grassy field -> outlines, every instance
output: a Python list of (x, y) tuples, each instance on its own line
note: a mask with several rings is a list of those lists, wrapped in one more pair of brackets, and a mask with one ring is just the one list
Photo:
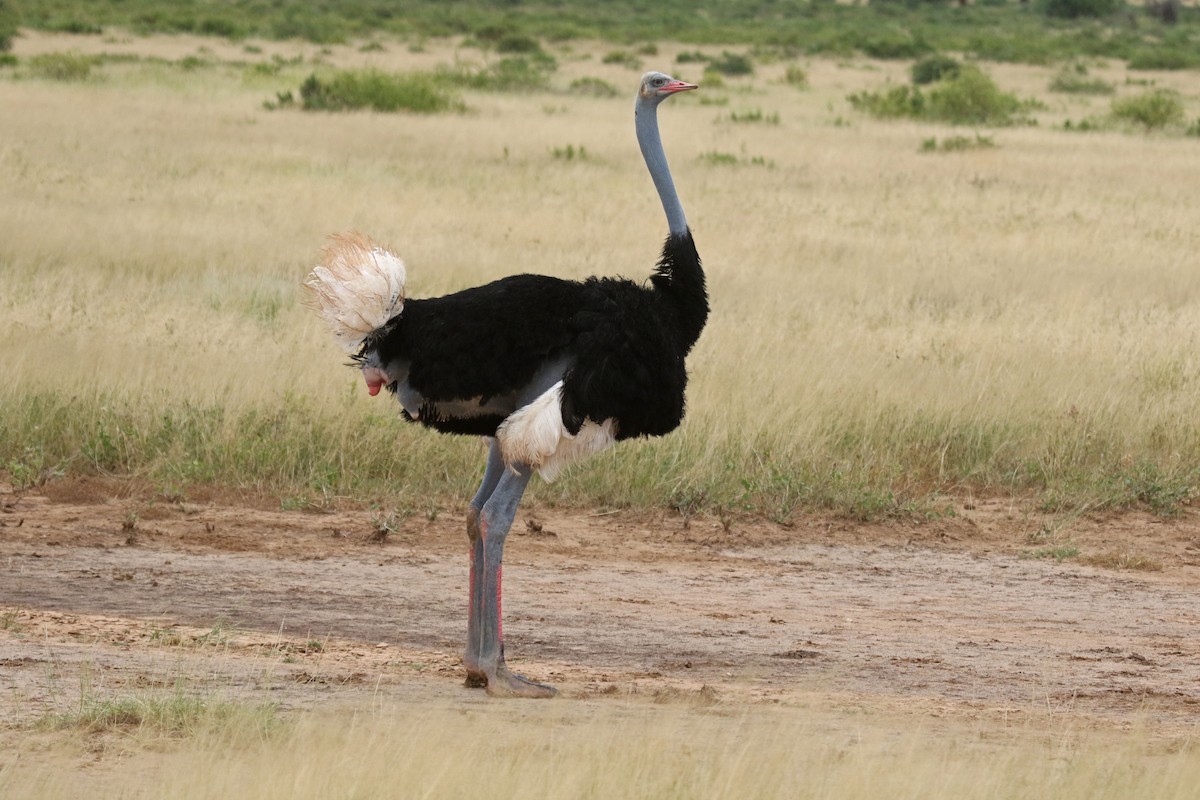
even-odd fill
[[(574, 42), (546, 46), (558, 65), (541, 90), (516, 93), (475, 90), (467, 77), (448, 85), (466, 110), (439, 114), (312, 113), (263, 107), (306, 80), (347, 68), (475, 74), (499, 57), (455, 40), (332, 46), (177, 37), (68, 36), (27, 33), (15, 41), (16, 63), (0, 70), (0, 125), (1, 356), (7, 378), (0, 390), (0, 465), (18, 485), (95, 472), (133, 475), (170, 497), (211, 482), (274, 492), (290, 508), (353, 501), (425, 510), (464, 502), (481, 472), (482, 450), (477, 440), (440, 437), (398, 421), (389, 402), (370, 398), (299, 298), (298, 286), (328, 233), (361, 229), (404, 255), (415, 296), (434, 295), (514, 273), (647, 275), (666, 230), (633, 138), (628, 99), (642, 68), (661, 67), (706, 84), (700, 92), (673, 100), (662, 115), (666, 146), (709, 276), (713, 315), (693, 357), (688, 420), (674, 436), (620, 447), (533, 495), (543, 503), (748, 511), (785, 521), (805, 509), (828, 508), (856, 517), (946, 513), (946, 496), (1010, 495), (1062, 511), (1143, 506), (1168, 515), (1192, 498), (1200, 484), (1200, 277), (1193, 196), (1200, 94), (1187, 73), (1130, 73), (1123, 64), (1092, 60), (1084, 70), (1116, 94), (1051, 92), (1059, 67), (984, 65), (1001, 89), (1033, 103), (1035, 124), (979, 130), (920, 120), (878, 120), (853, 108), (847, 96), (907, 84), (910, 61), (759, 59), (748, 78), (703, 76), (700, 62), (675, 60), (696, 46), (658, 44), (655, 52), (609, 58), (611, 47)], [(1112, 102), (1172, 89), (1183, 116), (1158, 130), (1112, 118)], [(569, 90), (585, 77), (617, 88), (615, 98)]]
[[(0, 791), (30, 800), (77, 797), (84, 792), (132, 798), (285, 798), (458, 797), (477, 792), (524, 798), (876, 798), (882, 796), (981, 799), (1051, 796), (1062, 800), (1143, 797), (1173, 800), (1192, 797), (1200, 769), (1193, 746), (1160, 743), (1142, 733), (1102, 733), (1053, 724), (1046, 728), (925, 721), (917, 725), (849, 706), (843, 709), (785, 707), (738, 710), (679, 700), (608, 701), (541, 704), (425, 702), (279, 720), (263, 709), (238, 709), (210, 701), (129, 699), (128, 707), (174, 712), (165, 723), (156, 717), (82, 721), (57, 732), (27, 735), (0, 763)], [(88, 770), (70, 769), (87, 749), (110, 756)]]

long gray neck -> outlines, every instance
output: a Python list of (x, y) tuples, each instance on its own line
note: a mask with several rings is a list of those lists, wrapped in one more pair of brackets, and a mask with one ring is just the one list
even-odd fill
[(664, 208), (667, 217), (669, 232), (673, 234), (685, 234), (688, 228), (683, 208), (675, 189), (661, 141), (657, 119), (657, 104), (645, 101), (639, 94), (635, 107), (635, 121), (636, 133), (640, 148)]

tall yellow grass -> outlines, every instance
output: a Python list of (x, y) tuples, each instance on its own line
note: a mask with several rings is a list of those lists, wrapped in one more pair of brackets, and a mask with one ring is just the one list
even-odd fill
[[(1184, 497), (1195, 487), (1200, 439), (1200, 286), (1193, 141), (1170, 135), (1072, 134), (1048, 129), (1057, 119), (1104, 111), (1107, 99), (1059, 99), (1045, 91), (1052, 69), (995, 66), (1001, 87), (1050, 101), (1042, 127), (995, 131), (996, 150), (934, 155), (919, 152), (922, 139), (948, 131), (916, 123), (879, 123), (853, 114), (845, 94), (903, 78), (902, 65), (807, 63), (813, 90), (800, 92), (780, 80), (785, 65), (765, 66), (757, 77), (673, 100), (660, 114), (669, 157), (709, 275), (714, 315), (693, 357), (688, 419), (680, 433), (664, 441), (625, 446), (540, 496), (592, 503), (720, 502), (790, 513), (791, 502), (894, 506), (955, 490), (1029, 492), (1079, 505)], [(555, 92), (512, 96), (469, 94), (470, 113), (439, 116), (267, 112), (261, 102), (300, 82), (311, 62), (266, 77), (227, 62), (295, 52), (315, 57), (312, 46), (275, 44), (253, 57), (232, 45), (177, 38), (107, 42), (92, 38), (68, 46), (186, 56), (202, 46), (214, 66), (186, 72), (160, 63), (108, 64), (84, 84), (0, 78), (0, 155), (0, 268), (3, 272), (0, 405), (9, 419), (7, 461), (41, 458), (73, 468), (129, 468), (185, 481), (207, 475), (175, 462), (218, 457), (174, 448), (155, 456), (87, 457), (102, 429), (113, 449), (144, 447), (106, 413), (139, 430), (184, 407), (220, 411), (213, 437), (247, 437), (243, 411), (307, 416), (329, 433), (320, 455), (305, 451), (303, 420), (276, 424), (277, 460), (261, 452), (256, 469), (221, 466), (228, 480), (345, 492), (355, 481), (315, 479), (313, 462), (326, 472), (386, 471), (383, 455), (426, 461), (455, 479), (426, 486), (461, 494), (472, 482), (477, 448), (391, 424), (369, 435), (363, 421), (392, 414), (383, 399), (369, 400), (313, 318), (298, 306), (297, 286), (329, 232), (360, 230), (394, 247), (408, 262), (414, 296), (438, 294), (514, 273), (647, 275), (665, 231), (661, 211), (634, 144), (629, 100), (574, 97), (564, 89), (574, 77), (598, 76), (632, 92), (637, 74), (597, 60), (585, 47), (561, 54)], [(340, 66), (425, 67), (478, 54), (441, 45), (414, 55), (396, 44), (383, 54), (336, 47), (321, 59)], [(73, 438), (35, 427), (47, 404), (79, 427)], [(732, 123), (728, 112), (754, 108), (779, 115), (779, 125)], [(68, 47), (57, 37), (18, 39), (18, 53)], [(1165, 74), (1181, 88), (1192, 116), (1200, 106), (1194, 85)], [(567, 162), (552, 153), (570, 143), (589, 156)], [(714, 164), (701, 156), (716, 152), (738, 157), (738, 166)], [(672, 47), (657, 60), (673, 70)], [(67, 457), (70, 441), (86, 456)]]
[(597, 704), (423, 703), (307, 715), (264, 738), (255, 728), (233, 731), (218, 728), (182, 742), (126, 746), (123, 758), (80, 770), (59, 753), (69, 748), (38, 741), (36, 758), (25, 746), (0, 771), (0, 788), (7, 796), (46, 800), (98, 793), (117, 798), (254, 798), (458, 798), (481, 795), (509, 798), (595, 798), (782, 799), (912, 797), (959, 800), (1046, 797), (1058, 800), (1122, 800), (1139, 797), (1173, 800), (1193, 797), (1200, 774), (1200, 762), (1192, 744), (1160, 742), (1144, 735), (939, 724), (825, 710), (762, 707), (729, 709), (612, 701)]

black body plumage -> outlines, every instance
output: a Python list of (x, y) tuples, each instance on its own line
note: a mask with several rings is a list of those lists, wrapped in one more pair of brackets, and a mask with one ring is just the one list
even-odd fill
[(367, 337), (355, 361), (376, 363), (397, 380), (387, 387), (395, 392), (402, 375), (405, 388), (422, 399), (417, 421), (446, 433), (492, 435), (516, 406), (519, 395), (549, 366), (561, 363), (563, 425), (574, 435), (586, 419), (616, 421), (616, 439), (662, 435), (677, 428), (684, 414), (687, 374), (684, 361), (706, 324), (708, 304), (703, 271), (690, 232), (669, 236), (648, 286), (617, 278), (590, 278), (580, 282), (538, 275), (517, 275), (437, 298), (407, 300), (401, 314)]

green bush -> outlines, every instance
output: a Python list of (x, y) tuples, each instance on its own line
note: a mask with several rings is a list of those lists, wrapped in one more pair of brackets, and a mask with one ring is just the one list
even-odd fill
[(676, 63), (704, 63), (710, 61), (710, 57), (699, 51), (683, 51), (678, 54), (676, 58)]
[(463, 104), (458, 98), (440, 84), (434, 76), (421, 73), (388, 73), (376, 70), (352, 70), (338, 72), (325, 79), (320, 78), (314, 73), (300, 86), (301, 106), (306, 111), (335, 111), (367, 109), (383, 112), (408, 111), (422, 113), (431, 113), (453, 110), (462, 110)]
[(19, 61), (18, 57), (14, 54), (5, 52), (0, 52), (0, 68), (5, 67), (14, 67), (18, 65)]
[(1117, 119), (1142, 125), (1148, 130), (1158, 129), (1184, 122), (1184, 106), (1179, 94), (1173, 90), (1157, 89), (1134, 97), (1120, 98), (1113, 100), (1110, 113)]
[(1017, 121), (1016, 115), (1025, 106), (1014, 94), (1002, 92), (992, 79), (980, 70), (972, 66), (964, 66), (956, 75), (935, 85), (930, 91), (927, 113), (931, 118), (955, 124), (1008, 125)]
[(911, 68), (911, 75), (913, 83), (917, 85), (925, 85), (957, 75), (961, 67), (960, 63), (955, 58), (940, 54), (932, 54), (917, 61)]
[(962, 66), (957, 74), (938, 82), (926, 93), (916, 86), (899, 85), (880, 92), (862, 92), (850, 95), (847, 99), (854, 108), (879, 118), (903, 118), (926, 119), (951, 123), (1000, 126), (1014, 124), (1020, 121), (1019, 112), (1033, 106), (1032, 101), (1022, 101), (1013, 94), (1002, 92), (990, 77), (974, 66)]

